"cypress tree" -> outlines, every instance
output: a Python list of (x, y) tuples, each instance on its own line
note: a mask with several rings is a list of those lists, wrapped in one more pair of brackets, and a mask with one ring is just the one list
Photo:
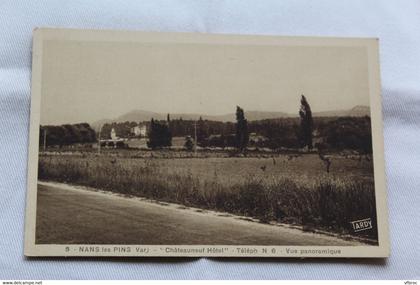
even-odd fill
[(313, 145), (312, 140), (313, 120), (310, 106), (305, 96), (302, 93), (301, 98), (301, 104), (299, 112), (301, 125), (300, 126), (300, 136), (301, 146), (304, 147), (308, 146), (308, 149), (312, 149)]
[(235, 138), (236, 142), (236, 145), (239, 151), (242, 152), (246, 149), (249, 139), (248, 126), (247, 119), (246, 121), (243, 109), (238, 106), (237, 105), (236, 114), (236, 134)]

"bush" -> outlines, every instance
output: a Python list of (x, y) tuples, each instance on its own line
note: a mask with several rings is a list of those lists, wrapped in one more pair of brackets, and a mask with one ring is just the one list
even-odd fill
[(191, 137), (189, 136), (188, 135), (185, 139), (184, 148), (188, 151), (192, 151), (194, 147), (194, 144)]

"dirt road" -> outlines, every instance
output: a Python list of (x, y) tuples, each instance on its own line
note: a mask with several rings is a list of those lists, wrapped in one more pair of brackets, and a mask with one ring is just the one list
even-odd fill
[(246, 220), (237, 216), (191, 208), (187, 209), (179, 205), (152, 202), (144, 199), (123, 197), (112, 193), (99, 192), (62, 184), (39, 182), (38, 187), (36, 243), (71, 244), (155, 244), (178, 245), (183, 244), (194, 245), (198, 244), (219, 245), (361, 245), (353, 241), (347, 241), (324, 235), (304, 232), (286, 227), (262, 224)]

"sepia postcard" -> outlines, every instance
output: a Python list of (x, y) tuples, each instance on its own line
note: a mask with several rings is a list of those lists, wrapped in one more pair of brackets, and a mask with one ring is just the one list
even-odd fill
[(380, 87), (378, 39), (291, 37), (78, 30), (41, 28), (34, 31), (25, 246), (25, 256), (147, 256), (230, 257), (388, 257), (389, 248)]

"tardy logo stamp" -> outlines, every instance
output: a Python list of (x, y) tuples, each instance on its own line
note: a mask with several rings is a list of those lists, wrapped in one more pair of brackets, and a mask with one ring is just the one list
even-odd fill
[(351, 222), (354, 232), (364, 231), (365, 230), (372, 229), (372, 222), (370, 218), (367, 218), (365, 219), (354, 221)]

